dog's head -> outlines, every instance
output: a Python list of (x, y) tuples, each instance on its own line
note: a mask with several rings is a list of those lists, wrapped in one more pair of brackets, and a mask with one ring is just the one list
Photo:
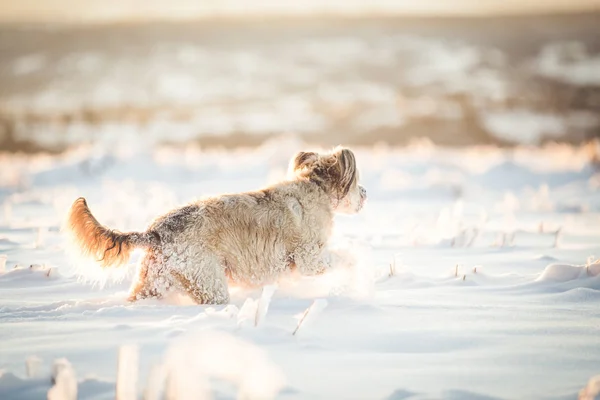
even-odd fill
[(367, 197), (365, 188), (358, 184), (359, 175), (354, 154), (350, 149), (338, 147), (328, 153), (306, 152), (300, 152), (291, 160), (290, 167), (291, 177), (307, 179), (316, 183), (328, 193), (331, 199), (334, 212), (349, 214), (358, 213), (362, 208)]

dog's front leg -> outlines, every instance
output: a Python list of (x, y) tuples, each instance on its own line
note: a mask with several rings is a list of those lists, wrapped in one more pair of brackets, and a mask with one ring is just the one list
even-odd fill
[(319, 263), (320, 267), (323, 271), (324, 272), (332, 268), (333, 262), (332, 254), (328, 249), (324, 249), (321, 254), (319, 258)]
[(296, 251), (292, 257), (295, 266), (300, 274), (310, 276), (324, 274), (331, 265), (331, 256), (329, 252), (323, 249), (323, 245), (318, 245), (316, 246), (311, 246), (301, 247)]

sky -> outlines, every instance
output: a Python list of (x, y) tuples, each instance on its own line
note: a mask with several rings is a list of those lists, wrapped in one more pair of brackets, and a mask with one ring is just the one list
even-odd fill
[(563, 12), (589, 10), (600, 10), (600, 0), (413, 0), (281, 0), (277, 1), (271, 0), (16, 0), (0, 0), (0, 22), (13, 22), (17, 21), (32, 22), (110, 22), (153, 19), (182, 19), (197, 18), (216, 15), (223, 16), (295, 15), (316, 14), (355, 15), (373, 14), (404, 15), (485, 15)]

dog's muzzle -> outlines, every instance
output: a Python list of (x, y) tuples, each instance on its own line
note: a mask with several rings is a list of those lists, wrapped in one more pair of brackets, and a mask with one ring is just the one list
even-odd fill
[(363, 207), (367, 199), (367, 194), (366, 189), (362, 186), (359, 185), (359, 189), (360, 199), (358, 210), (361, 210)]

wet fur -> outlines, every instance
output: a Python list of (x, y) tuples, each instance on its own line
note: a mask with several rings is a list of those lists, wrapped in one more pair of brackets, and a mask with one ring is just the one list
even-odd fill
[(94, 218), (84, 198), (76, 199), (68, 215), (66, 229), (82, 255), (94, 258), (102, 267), (117, 266), (127, 263), (131, 251), (136, 248), (146, 248), (146, 253), (139, 266), (128, 297), (132, 301), (151, 296), (160, 297), (172, 289), (186, 291), (198, 304), (223, 304), (229, 301), (228, 284), (233, 283), (249, 286), (258, 286), (274, 282), (281, 276), (293, 270), (305, 275), (319, 274), (325, 270), (324, 252), (331, 232), (334, 212), (354, 213), (359, 211), (366, 197), (366, 192), (358, 183), (358, 174), (354, 154), (348, 149), (337, 148), (328, 153), (300, 152), (291, 160), (288, 180), (258, 191), (207, 198), (171, 211), (155, 220), (145, 232), (122, 233), (103, 226)]

